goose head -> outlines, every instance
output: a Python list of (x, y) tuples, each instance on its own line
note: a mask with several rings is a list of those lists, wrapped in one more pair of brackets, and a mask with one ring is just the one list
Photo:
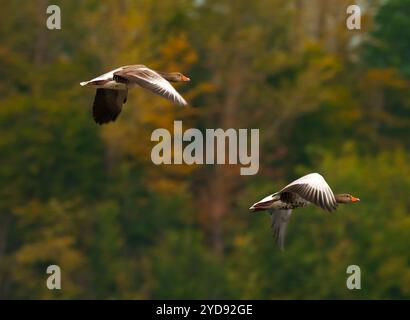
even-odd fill
[(334, 196), (336, 197), (335, 198), (337, 203), (349, 203), (356, 202), (360, 201), (360, 199), (349, 194), (338, 194)]
[(181, 73), (177, 72), (173, 72), (169, 73), (160, 72), (160, 75), (167, 80), (171, 82), (183, 82), (190, 81), (190, 78), (187, 77)]

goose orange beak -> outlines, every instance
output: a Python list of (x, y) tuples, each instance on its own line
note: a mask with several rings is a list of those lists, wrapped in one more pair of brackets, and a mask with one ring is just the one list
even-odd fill
[(351, 198), (352, 203), (353, 202), (359, 202), (360, 200), (360, 199), (353, 196)]
[(187, 76), (182, 75), (182, 79), (181, 77), (182, 81), (190, 81), (190, 78), (186, 77)]

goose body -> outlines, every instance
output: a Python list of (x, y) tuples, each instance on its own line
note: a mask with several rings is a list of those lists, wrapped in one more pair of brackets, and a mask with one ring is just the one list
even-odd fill
[(116, 72), (121, 71), (121, 70), (126, 67), (121, 67), (116, 69), (99, 76), (88, 81), (81, 82), (80, 85), (83, 86), (91, 85), (96, 88), (113, 89), (120, 90), (124, 90), (128, 88), (126, 84), (122, 83), (117, 83), (117, 82), (113, 80), (114, 74)]
[(329, 212), (336, 210), (339, 203), (347, 203), (359, 201), (361, 200), (348, 194), (339, 194), (335, 195), (323, 177), (323, 176), (317, 173), (311, 173), (300, 178), (292, 182), (279, 191), (266, 197), (252, 205), (250, 208), (251, 211), (268, 211), (272, 218), (272, 227), (275, 239), (280, 248), (284, 249), (284, 240), (286, 227), (292, 213), (293, 209), (304, 207), (311, 203), (316, 205)]
[(169, 82), (178, 82), (191, 81), (188, 77), (176, 72), (171, 73), (157, 72), (143, 65), (130, 65), (117, 68), (95, 78), (80, 83), (81, 86), (91, 86), (97, 89), (93, 105), (93, 116), (96, 123), (101, 124), (107, 123), (111, 121), (115, 121), (122, 109), (122, 105), (127, 102), (128, 89), (139, 86), (144, 88), (173, 102), (180, 105), (188, 105), (185, 100), (175, 89)]

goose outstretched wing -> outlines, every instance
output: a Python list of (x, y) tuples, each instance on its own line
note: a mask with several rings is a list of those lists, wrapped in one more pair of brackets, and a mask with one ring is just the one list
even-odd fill
[(294, 181), (282, 189), (279, 193), (290, 192), (295, 193), (307, 201), (311, 202), (325, 210), (330, 211), (334, 211), (337, 207), (337, 203), (333, 192), (330, 187), (325, 180), (320, 174), (316, 173), (311, 173), (300, 178)]
[(153, 70), (145, 66), (141, 65), (131, 66), (125, 67), (118, 71), (114, 73), (114, 80), (118, 82), (124, 82), (129, 84), (134, 83), (175, 103), (182, 105), (187, 105), (187, 102), (185, 100), (176, 90), (170, 83), (159, 74)]

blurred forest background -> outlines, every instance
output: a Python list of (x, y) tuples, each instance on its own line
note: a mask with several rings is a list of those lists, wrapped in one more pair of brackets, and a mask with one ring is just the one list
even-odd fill
[[(160, 0), (9, 1), (0, 0), (0, 298), (154, 299), (158, 298), (301, 299), (387, 299), (410, 298), (410, 32), (410, 0), (358, 1), (362, 8), (362, 30), (348, 31), (346, 25), (348, 0)], [(260, 170), (256, 176), (240, 176), (238, 166), (190, 166), (186, 165), (156, 166), (151, 162), (151, 132), (158, 127), (172, 129), (174, 120), (183, 120), (184, 128), (260, 128)], [(141, 63), (161, 71), (180, 71), (192, 78), (191, 82), (176, 87), (194, 107), (178, 107), (142, 89), (133, 89), (118, 121), (102, 127), (95, 124), (90, 113), (94, 91), (78, 84), (121, 65)], [(336, 192), (348, 192), (363, 199), (358, 205), (340, 206), (336, 213), (328, 214), (314, 207), (295, 212), (288, 229), (285, 252), (276, 249), (270, 228), (270, 218), (266, 213), (252, 214), (247, 210), (251, 204), (296, 178), (310, 172), (321, 172)], [(46, 288), (46, 267), (55, 263), (62, 268), (62, 290), (51, 291)], [(362, 272), (362, 290), (351, 291), (346, 288), (346, 267), (351, 264), (360, 265)], [(59, 5), (62, 12), (62, 30), (49, 31), (46, 27), (46, 7), (51, 4)]]

